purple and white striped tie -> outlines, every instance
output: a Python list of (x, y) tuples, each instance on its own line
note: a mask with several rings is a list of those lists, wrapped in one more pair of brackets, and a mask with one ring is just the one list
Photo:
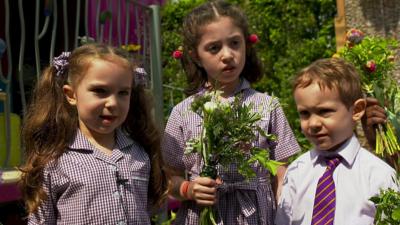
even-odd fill
[(333, 172), (342, 159), (337, 157), (333, 158), (326, 159), (327, 167), (324, 173), (320, 179), (319, 179), (316, 191), (314, 202), (313, 214), (312, 221), (312, 225), (334, 225), (335, 206), (336, 201), (335, 186), (333, 178)]

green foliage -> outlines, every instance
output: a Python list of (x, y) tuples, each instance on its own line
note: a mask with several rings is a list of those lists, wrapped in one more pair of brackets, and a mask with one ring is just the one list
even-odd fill
[[(335, 52), (334, 17), (336, 13), (336, 0), (253, 0), (249, 1), (229, 0), (243, 9), (248, 17), (251, 31), (257, 34), (260, 40), (256, 45), (257, 50), (265, 68), (265, 77), (252, 87), (262, 92), (266, 92), (279, 98), (286, 115), (301, 145), (305, 150), (309, 148), (309, 144), (301, 133), (298, 116), (293, 100), (290, 79), (299, 70), (317, 59), (330, 57)], [(164, 66), (164, 84), (179, 87), (185, 87), (185, 77), (179, 61), (171, 57), (172, 52), (178, 48), (181, 44), (180, 32), (183, 16), (193, 8), (204, 1), (198, 0), (182, 0), (180, 1), (169, 1), (162, 7), (162, 39)], [(166, 113), (175, 104), (185, 96), (174, 94), (171, 99), (170, 89), (165, 89)]]
[[(385, 190), (381, 190), (379, 196), (375, 196), (370, 199), (371, 201), (375, 203), (376, 208), (375, 221), (375, 225), (383, 225), (392, 224), (390, 225), (400, 224), (400, 194), (398, 191), (388, 188), (390, 189)], [(398, 185), (400, 185), (400, 181), (398, 177), (397, 180)]]
[[(216, 166), (219, 165), (226, 167), (232, 163), (236, 163), (239, 167), (239, 172), (246, 178), (256, 177), (252, 165), (256, 162), (268, 169), (275, 176), (277, 167), (282, 164), (276, 162), (272, 162), (269, 157), (269, 151), (251, 145), (258, 137), (257, 133), (265, 137), (269, 140), (275, 140), (276, 138), (273, 134), (268, 134), (256, 124), (262, 119), (261, 114), (256, 111), (252, 104), (247, 105), (242, 102), (242, 96), (236, 96), (232, 104), (218, 100), (220, 97), (218, 91), (214, 92), (208, 93), (201, 95), (196, 95), (191, 105), (191, 110), (199, 115), (203, 118), (203, 125), (200, 137), (192, 139), (187, 143), (186, 154), (196, 152), (201, 155), (205, 166), (202, 171), (202, 176), (207, 176), (216, 179)], [(275, 101), (271, 100), (266, 109), (258, 109), (264, 111), (270, 111), (276, 109)]]
[[(394, 50), (398, 44), (395, 40), (376, 37), (366, 37), (359, 42), (361, 43), (355, 44), (348, 43), (338, 54), (356, 67), (361, 77), (364, 90), (369, 94), (376, 95), (372, 86), (378, 86), (383, 92), (387, 85), (384, 81), (391, 77), (390, 73), (394, 67)], [(384, 104), (385, 99), (378, 99)], [(375, 96), (378, 97), (385, 97), (383, 96)], [(375, 67), (371, 68), (371, 65)]]
[(152, 222), (152, 224), (169, 225), (173, 224), (173, 222), (176, 218), (176, 213), (172, 211), (170, 211), (169, 214), (168, 218), (166, 220), (162, 220), (159, 214), (157, 214), (151, 218)]

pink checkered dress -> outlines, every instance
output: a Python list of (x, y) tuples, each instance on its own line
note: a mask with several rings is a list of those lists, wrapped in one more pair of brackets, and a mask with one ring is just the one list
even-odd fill
[[(236, 165), (232, 164), (227, 170), (218, 169), (218, 173), (224, 182), (218, 189), (218, 200), (216, 206), (218, 213), (218, 223), (228, 225), (254, 225), (258, 224), (265, 225), (273, 225), (276, 206), (271, 184), (270, 172), (258, 165), (253, 165), (258, 176), (246, 183), (244, 179), (237, 171)], [(185, 143), (191, 138), (200, 136), (202, 122), (202, 118), (190, 110), (190, 105), (193, 101), (193, 97), (189, 97), (174, 107), (168, 121), (165, 131), (163, 147), (163, 156), (166, 163), (171, 167), (181, 171), (186, 171), (189, 175), (189, 179), (192, 180), (199, 175), (202, 164), (199, 154), (184, 154)], [(270, 158), (277, 160), (282, 160), (298, 152), (300, 149), (298, 144), (280, 106), (271, 111), (268, 107), (272, 97), (256, 91), (250, 88), (250, 84), (246, 80), (242, 80), (241, 84), (235, 93), (242, 92), (244, 99), (244, 103), (252, 103), (254, 108), (258, 113), (261, 109), (263, 118), (260, 122), (261, 127), (271, 133), (277, 134), (278, 142), (270, 142), (260, 135), (258, 139), (253, 145), (265, 148), (270, 147)], [(184, 201), (178, 212), (176, 221), (173, 223), (176, 225), (182, 224), (197, 225), (200, 208), (196, 205), (194, 201)], [(273, 104), (279, 104), (277, 100), (273, 100)], [(233, 96), (227, 100), (233, 101)]]
[(108, 156), (102, 153), (93, 146), (79, 130), (73, 142), (59, 160), (46, 166), (44, 173), (44, 189), (48, 196), (47, 200), (43, 202), (37, 213), (29, 215), (28, 224), (102, 224), (129, 224), (142, 225), (151, 224), (148, 210), (148, 184), (150, 168), (150, 160), (144, 149), (125, 135), (122, 131), (118, 130), (116, 137), (116, 147), (112, 150), (112, 155)]

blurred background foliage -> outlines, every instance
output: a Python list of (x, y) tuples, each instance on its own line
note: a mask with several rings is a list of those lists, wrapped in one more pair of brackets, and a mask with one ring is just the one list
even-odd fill
[[(300, 125), (291, 90), (291, 78), (299, 70), (317, 59), (331, 57), (336, 51), (334, 27), (334, 18), (336, 14), (336, 0), (250, 0), (246, 1), (234, 0), (227, 0), (243, 8), (248, 18), (251, 32), (257, 34), (260, 40), (256, 45), (258, 54), (264, 65), (265, 75), (261, 81), (252, 86), (262, 92), (266, 92), (279, 98), (291, 126), (304, 151), (311, 147), (300, 131)], [(204, 0), (166, 1), (161, 10), (162, 49), (165, 116), (167, 118), (172, 107), (185, 97), (181, 91), (185, 86), (185, 75), (179, 61), (170, 56), (181, 44), (181, 26), (183, 17), (194, 7), (204, 2)]]

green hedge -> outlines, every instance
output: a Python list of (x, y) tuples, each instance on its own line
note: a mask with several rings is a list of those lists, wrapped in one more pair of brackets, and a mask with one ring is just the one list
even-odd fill
[[(256, 46), (260, 57), (266, 70), (264, 78), (253, 87), (257, 90), (278, 96), (281, 101), (283, 108), (300, 144), (304, 150), (309, 149), (309, 144), (301, 133), (299, 121), (292, 96), (290, 78), (299, 70), (317, 59), (330, 57), (335, 51), (334, 17), (336, 13), (336, 0), (252, 0), (246, 1), (228, 0), (238, 5), (246, 12), (252, 32), (257, 34), (260, 40)], [(162, 7), (161, 14), (162, 44), (163, 48), (162, 52), (164, 75), (163, 79), (164, 85), (168, 85), (181, 88), (185, 87), (185, 77), (179, 62), (171, 57), (171, 53), (179, 47), (181, 43), (180, 31), (183, 17), (194, 7), (205, 1), (199, 0), (182, 0), (178, 1), (169, 1)], [(167, 117), (171, 107), (184, 97), (176, 90), (172, 96), (169, 89), (164, 87), (165, 113)]]

